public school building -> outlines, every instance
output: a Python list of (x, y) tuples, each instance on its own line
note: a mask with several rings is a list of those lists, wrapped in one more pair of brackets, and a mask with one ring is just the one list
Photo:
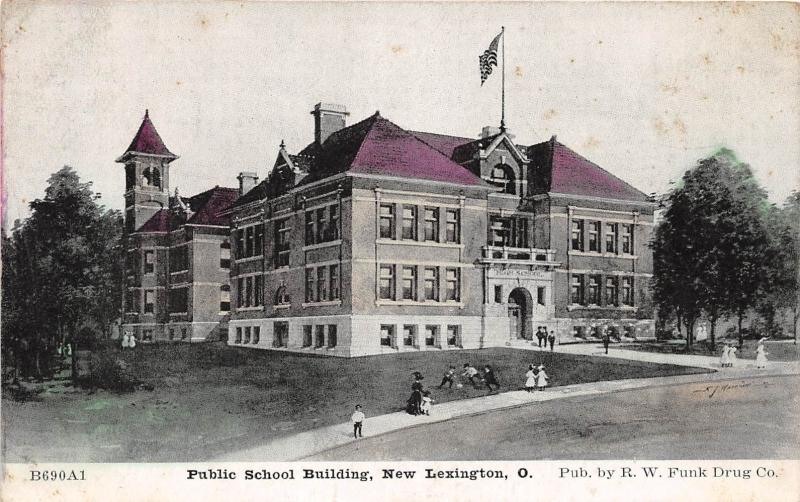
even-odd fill
[[(652, 337), (654, 324), (651, 297), (652, 253), (648, 246), (652, 230), (654, 205), (644, 194), (558, 142), (555, 138), (529, 146), (516, 143), (509, 131), (486, 127), (477, 139), (406, 130), (377, 113), (349, 127), (343, 106), (320, 103), (314, 108), (315, 138), (295, 155), (281, 144), (271, 171), (260, 184), (255, 173), (240, 173), (238, 190), (214, 188), (218, 201), (229, 200), (224, 208), (215, 202), (201, 221), (194, 220), (204, 206), (200, 200), (171, 197), (140, 226), (132, 223), (132, 255), (139, 257), (128, 287), (141, 302), (125, 316), (130, 328), (154, 330), (154, 339), (181, 339), (174, 334), (184, 327), (193, 331), (186, 339), (225, 338), (233, 346), (345, 356), (517, 345), (531, 339), (539, 326), (556, 332), (560, 343), (592, 339), (605, 329), (617, 338)], [(166, 268), (151, 283), (135, 282), (148, 265), (146, 252), (154, 247), (163, 252), (157, 262)], [(185, 278), (171, 268), (171, 254), (184, 245), (190, 255)], [(163, 315), (147, 311), (147, 288), (163, 288)], [(171, 291), (184, 285), (189, 296), (174, 306), (187, 312), (172, 312)], [(201, 327), (212, 312), (218, 317), (211, 330)], [(120, 160), (126, 162), (138, 155), (130, 149)], [(172, 160), (156, 156), (162, 168)]]

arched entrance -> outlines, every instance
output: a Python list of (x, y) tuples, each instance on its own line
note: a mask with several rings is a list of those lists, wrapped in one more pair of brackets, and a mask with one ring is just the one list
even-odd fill
[(519, 287), (512, 290), (509, 295), (508, 302), (508, 310), (510, 337), (512, 339), (521, 339), (530, 340), (532, 337), (532, 311), (533, 307), (531, 293), (523, 287)]

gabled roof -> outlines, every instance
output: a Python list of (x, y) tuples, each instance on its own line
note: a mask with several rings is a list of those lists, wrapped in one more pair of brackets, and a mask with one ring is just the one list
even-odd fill
[(345, 171), (350, 173), (380, 175), (412, 179), (444, 182), (472, 186), (490, 186), (467, 169), (453, 162), (450, 158), (415, 135), (399, 127), (377, 113), (356, 124), (333, 133), (324, 143), (315, 159), (316, 169), (301, 183), (306, 183)]
[(144, 233), (151, 232), (168, 232), (173, 229), (177, 222), (178, 218), (173, 212), (168, 209), (161, 209), (135, 231)]
[(149, 117), (149, 110), (146, 110), (144, 118), (138, 130), (129, 146), (118, 161), (124, 160), (130, 154), (136, 153), (161, 156), (173, 159), (179, 158), (167, 148), (154, 126)]
[(642, 202), (649, 202), (649, 197), (631, 185), (610, 173), (572, 150), (558, 141), (554, 137), (549, 141), (537, 144), (528, 148), (528, 156), (532, 161), (533, 165), (545, 168), (544, 181), (547, 186), (538, 187), (539, 192), (547, 191), (553, 193), (558, 193)]
[(228, 226), (230, 222), (229, 216), (220, 216), (221, 211), (233, 204), (238, 197), (238, 189), (218, 186), (191, 197), (181, 199), (191, 211), (191, 216), (186, 220), (182, 213), (165, 208), (158, 211), (135, 232), (165, 232), (177, 229), (184, 224)]
[(454, 151), (457, 147), (474, 141), (474, 139), (420, 131), (408, 131), (412, 134), (448, 157), (452, 159)]

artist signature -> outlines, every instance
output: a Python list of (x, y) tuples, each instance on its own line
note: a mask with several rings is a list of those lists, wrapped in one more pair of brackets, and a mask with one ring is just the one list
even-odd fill
[[(741, 389), (748, 389), (754, 386), (752, 382), (741, 382), (739, 383), (726, 383), (709, 385), (704, 388), (696, 389), (692, 393), (705, 393), (707, 398), (713, 398), (717, 395)], [(761, 382), (762, 387), (771, 385), (770, 382)]]

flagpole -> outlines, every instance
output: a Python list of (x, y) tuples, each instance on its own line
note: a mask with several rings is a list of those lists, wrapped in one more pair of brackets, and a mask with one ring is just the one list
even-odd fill
[(503, 59), (502, 68), (501, 100), (501, 120), (500, 127), (501, 133), (505, 131), (505, 69), (505, 44), (504, 27), (505, 26), (501, 27), (502, 43), (502, 55)]

